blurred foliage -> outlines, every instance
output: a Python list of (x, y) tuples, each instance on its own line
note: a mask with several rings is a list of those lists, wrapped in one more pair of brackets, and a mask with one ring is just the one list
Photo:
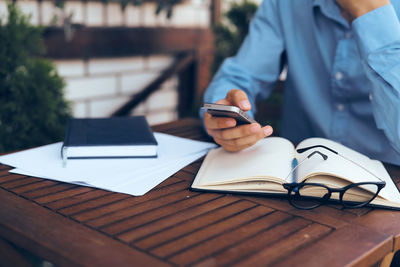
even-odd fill
[[(257, 9), (258, 5), (250, 0), (240, 0), (232, 3), (222, 22), (218, 25), (214, 26), (213, 30), (215, 35), (215, 42), (216, 52), (214, 56), (214, 61), (212, 67), (212, 72), (214, 75), (226, 57), (230, 57), (235, 55), (239, 49), (241, 44), (248, 33), (249, 28), (249, 24)], [(274, 129), (274, 135), (279, 135), (280, 129), (280, 111), (283, 101), (283, 90), (274, 90), (267, 100), (259, 99), (257, 101), (258, 112), (255, 117), (258, 122), (263, 125), (271, 125)], [(276, 86), (283, 87), (283, 82), (278, 82)], [(273, 114), (265, 114), (267, 110), (274, 111)]]
[(0, 18), (0, 152), (12, 151), (59, 141), (63, 139), (66, 122), (70, 115), (70, 110), (68, 104), (63, 97), (64, 81), (57, 73), (53, 64), (49, 61), (40, 57), (44, 52), (44, 46), (42, 38), (42, 28), (31, 26), (28, 21), (29, 18), (23, 15), (16, 5), (9, 3), (8, 8), (8, 18), (4, 21)]
[[(73, 18), (74, 14), (73, 11), (67, 11), (65, 8), (65, 4), (67, 0), (54, 0), (53, 3), (55, 7), (51, 21), (51, 25), (61, 27), (64, 29), (65, 40), (68, 41), (72, 40), (77, 28), (79, 28), (83, 25), (73, 23)], [(154, 2), (157, 4), (155, 12), (157, 16), (165, 13), (166, 18), (169, 19), (173, 16), (173, 6), (180, 3), (184, 0), (121, 0), (98, 0), (104, 4), (111, 3), (116, 3), (120, 4), (121, 10), (124, 12), (127, 6), (131, 4), (131, 5), (138, 6), (146, 2)]]
[(215, 42), (216, 52), (214, 56), (214, 60), (212, 68), (212, 73), (214, 74), (222, 63), (225, 58), (235, 55), (248, 32), (249, 25), (250, 21), (257, 9), (257, 4), (248, 0), (244, 0), (239, 2), (233, 2), (225, 16), (224, 22), (214, 26), (213, 30), (215, 35)]

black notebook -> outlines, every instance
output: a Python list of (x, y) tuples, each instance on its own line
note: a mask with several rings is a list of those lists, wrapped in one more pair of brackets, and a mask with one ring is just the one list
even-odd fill
[(92, 158), (114, 158), (137, 157), (157, 157), (157, 142), (144, 116), (136, 116), (132, 117), (93, 118), (78, 119), (73, 118), (68, 121), (64, 141), (61, 152), (63, 159)]

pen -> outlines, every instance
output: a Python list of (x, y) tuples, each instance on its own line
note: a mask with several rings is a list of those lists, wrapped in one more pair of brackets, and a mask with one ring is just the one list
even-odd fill
[(67, 164), (67, 147), (63, 147), (62, 150), (62, 167), (65, 168)]
[(297, 170), (298, 162), (297, 158), (293, 158), (292, 163), (292, 181), (293, 183), (297, 182)]

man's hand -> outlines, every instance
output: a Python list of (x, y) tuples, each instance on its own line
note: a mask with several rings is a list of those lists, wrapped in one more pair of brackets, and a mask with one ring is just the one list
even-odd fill
[[(214, 117), (208, 113), (204, 113), (204, 123), (207, 130), (208, 134), (214, 138), (215, 142), (222, 146), (226, 150), (232, 152), (241, 150), (251, 146), (261, 139), (272, 134), (273, 130), (271, 126), (262, 127), (257, 123), (248, 124), (236, 126), (236, 120), (232, 118), (222, 117)], [(251, 110), (251, 106), (246, 94), (241, 90), (235, 89), (228, 92), (225, 98), (215, 102), (218, 104), (231, 105), (236, 106), (245, 111)]]
[(351, 21), (373, 10), (383, 6), (386, 5), (390, 4), (390, 0), (336, 0), (339, 5), (342, 9), (342, 15), (347, 19)]

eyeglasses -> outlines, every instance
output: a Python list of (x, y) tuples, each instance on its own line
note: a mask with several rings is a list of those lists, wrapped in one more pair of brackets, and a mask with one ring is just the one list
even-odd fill
[(347, 158), (336, 151), (323, 145), (317, 145), (296, 150), (301, 154), (311, 149), (320, 148), (327, 150), (354, 164), (375, 177), (379, 180), (375, 182), (371, 181), (367, 182), (353, 183), (341, 188), (333, 188), (320, 183), (309, 183), (305, 181), (297, 183), (297, 173), (298, 167), (311, 158), (319, 155), (325, 162), (329, 156), (316, 149), (300, 162), (293, 167), (287, 178), (292, 177), (292, 183), (284, 183), (283, 187), (288, 190), (288, 199), (291, 205), (300, 209), (310, 210), (326, 203), (331, 197), (333, 193), (339, 193), (339, 200), (342, 205), (347, 208), (360, 208), (370, 203), (379, 193), (381, 189), (385, 187), (386, 183), (381, 179), (367, 169), (352, 160)]

